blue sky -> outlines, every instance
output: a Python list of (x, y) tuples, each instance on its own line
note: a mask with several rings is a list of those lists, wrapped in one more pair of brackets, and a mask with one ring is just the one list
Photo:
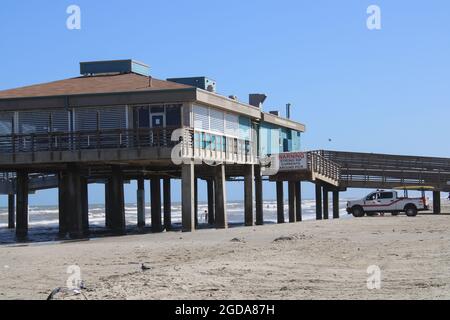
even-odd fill
[[(406, 0), (386, 1), (375, 0), (255, 1), (186, 1), (176, 0), (168, 1), (44, 0), (38, 1), (2, 0), (0, 7), (1, 70), (0, 77), (0, 90), (26, 85), (78, 76), (78, 61), (124, 58), (134, 58), (150, 64), (153, 77), (161, 78), (204, 75), (217, 80), (220, 94), (232, 94), (245, 101), (250, 92), (267, 93), (266, 110), (280, 110), (284, 115), (285, 103), (293, 103), (293, 118), (306, 124), (308, 130), (303, 137), (303, 149), (327, 149), (440, 156), (450, 156), (448, 121), (450, 117), (450, 2), (445, 0), (423, 1)], [(373, 3), (381, 8), (382, 30), (369, 31), (366, 26), (367, 7)], [(81, 7), (81, 30), (66, 29), (67, 6), (75, 4)], [(32, 203), (52, 203), (56, 201), (55, 191), (46, 191), (31, 199)], [(101, 202), (103, 197), (100, 187), (92, 186), (90, 202)], [(229, 199), (242, 199), (242, 186), (229, 187)], [(127, 188), (127, 201), (135, 201), (134, 184)], [(273, 186), (267, 185), (265, 198), (274, 198)], [(313, 197), (312, 187), (306, 183), (304, 197)], [(6, 199), (0, 199), (1, 206)]]

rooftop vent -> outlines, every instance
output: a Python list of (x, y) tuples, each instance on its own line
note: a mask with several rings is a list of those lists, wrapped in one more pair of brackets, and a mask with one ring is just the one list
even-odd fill
[(269, 111), (270, 114), (277, 116), (279, 116), (279, 111)]
[(228, 98), (235, 101), (238, 101), (238, 97), (235, 95), (230, 95)]
[(145, 76), (149, 76), (150, 74), (148, 65), (132, 60), (114, 60), (110, 61), (104, 61), (82, 62), (80, 64), (80, 74), (85, 75), (93, 75), (104, 74), (117, 73), (121, 74), (130, 73), (134, 73), (139, 74)]
[(206, 77), (189, 77), (185, 78), (170, 78), (166, 80), (169, 81), (181, 84), (192, 86), (211, 92), (216, 92), (216, 82), (213, 80)]
[(265, 94), (250, 94), (249, 97), (249, 104), (258, 108), (262, 108), (262, 106), (265, 101), (267, 97)]

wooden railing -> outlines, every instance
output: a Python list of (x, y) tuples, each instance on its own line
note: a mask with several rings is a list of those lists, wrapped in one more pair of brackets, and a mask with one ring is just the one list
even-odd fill
[(63, 132), (54, 132), (42, 134), (15, 134), (7, 136), (0, 136), (0, 153), (13, 153), (49, 151), (65, 151), (89, 149), (103, 149), (139, 147), (172, 147), (179, 142), (171, 141), (171, 137), (174, 130), (179, 128), (171, 128), (133, 129), (117, 129), (93, 131)]
[[(121, 129), (69, 132), (56, 132), (41, 134), (15, 134), (7, 136), (0, 136), (0, 154), (9, 154), (64, 151), (74, 151), (94, 149), (113, 149), (161, 147), (172, 148), (181, 143), (183, 157), (214, 161), (238, 163), (254, 163), (256, 157), (254, 143), (247, 140), (226, 136), (219, 134), (209, 133), (187, 127), (182, 128), (176, 127), (167, 127), (165, 128), (133, 129)], [(174, 135), (177, 141), (171, 141)], [(180, 130), (177, 134), (173, 135), (176, 130)]]
[(310, 151), (312, 152), (307, 152), (307, 157), (308, 169), (314, 173), (322, 175), (327, 178), (331, 179), (335, 181), (339, 181), (340, 177), (340, 166), (336, 163), (324, 157), (319, 153), (314, 151)]

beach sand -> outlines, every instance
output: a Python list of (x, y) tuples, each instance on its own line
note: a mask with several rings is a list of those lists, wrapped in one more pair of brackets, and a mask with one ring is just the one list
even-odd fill
[[(79, 265), (87, 289), (84, 293), (88, 299), (430, 299), (450, 299), (450, 216), (437, 216), (423, 215), (415, 218), (386, 216), (382, 217), (320, 221), (309, 221), (293, 224), (233, 228), (226, 230), (202, 230), (192, 233), (171, 232), (167, 233), (104, 238), (88, 241), (42, 244), (0, 246), (0, 299), (45, 299), (54, 287), (65, 286), (68, 266)], [(381, 270), (381, 289), (367, 290), (367, 267), (377, 265)], [(151, 269), (144, 271), (140, 270), (143, 264)]]

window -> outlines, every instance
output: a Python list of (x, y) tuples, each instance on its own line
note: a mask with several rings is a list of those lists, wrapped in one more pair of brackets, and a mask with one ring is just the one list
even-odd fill
[(181, 125), (181, 105), (171, 105), (166, 107), (166, 125), (170, 127), (170, 126), (177, 127)]
[(376, 200), (377, 198), (377, 193), (372, 193), (374, 194), (369, 194), (371, 195), (367, 196), (366, 200), (369, 201)]
[(209, 115), (208, 108), (199, 106), (195, 106), (193, 107), (194, 127), (196, 129), (205, 130), (209, 130)]
[(384, 192), (380, 193), (379, 199), (393, 199), (394, 197), (392, 192)]

